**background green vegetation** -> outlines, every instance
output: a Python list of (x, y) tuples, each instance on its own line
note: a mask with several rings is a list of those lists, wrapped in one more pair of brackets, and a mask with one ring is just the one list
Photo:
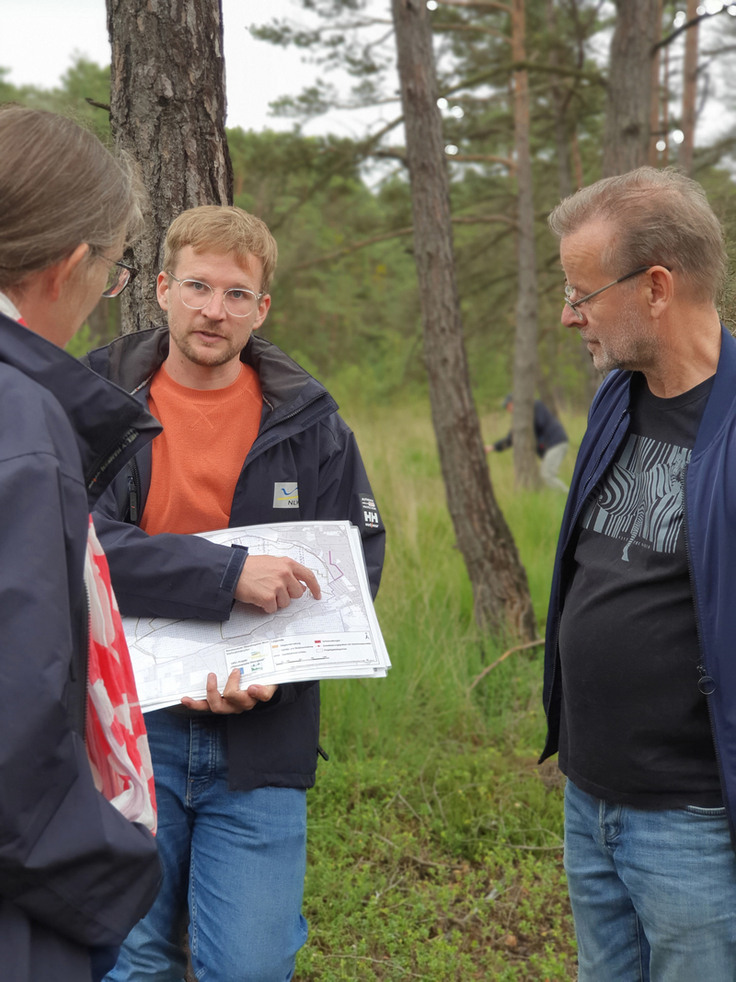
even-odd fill
[[(347, 393), (366, 408), (423, 399), (426, 392), (419, 300), (411, 236), (403, 233), (413, 224), (406, 170), (399, 159), (369, 160), (364, 142), (331, 136), (305, 137), (296, 124), (292, 132), (227, 130), (234, 173), (234, 201), (265, 219), (279, 243), (280, 257), (273, 289), (273, 306), (262, 331), (338, 393)], [(516, 204), (514, 183), (499, 165), (450, 165), (457, 272), (472, 386), (480, 411), (493, 410), (510, 386), (516, 299), (516, 265), (513, 220)], [(589, 360), (576, 334), (559, 327), (563, 280), (556, 243), (546, 227), (546, 215), (560, 197), (549, 103), (543, 85), (536, 93), (532, 119), (539, 292), (540, 361), (539, 394), (552, 409), (586, 411), (590, 398)], [(0, 102), (17, 101), (65, 113), (93, 129), (104, 140), (109, 140), (108, 113), (88, 102), (109, 103), (109, 70), (79, 57), (53, 91), (11, 85), (0, 67)], [(447, 136), (472, 152), (508, 154), (510, 145), (509, 117), (505, 106), (469, 95), (452, 100), (465, 108), (463, 121), (446, 120)], [(725, 139), (716, 147), (700, 152), (695, 172), (725, 228), (731, 254), (736, 240), (736, 187), (724, 162), (733, 142)], [(600, 176), (601, 89), (590, 85), (580, 92), (577, 131), (585, 183)], [(78, 355), (118, 334), (121, 326), (116, 302), (102, 300), (85, 330), (71, 344), (70, 351)], [(460, 75), (474, 74), (479, 52), (458, 47), (456, 67)], [(726, 323), (736, 323), (736, 298), (732, 287), (720, 306)], [(485, 221), (494, 214), (506, 220)]]
[[(387, 561), (376, 607), (394, 667), (386, 680), (333, 682), (323, 685), (322, 743), (331, 759), (320, 763), (317, 785), (309, 794), (309, 860), (304, 911), (310, 922), (310, 941), (298, 958), (297, 982), (352, 980), (571, 980), (576, 974), (573, 933), (561, 862), (562, 786), (556, 765), (535, 765), (546, 734), (541, 706), (542, 649), (512, 654), (470, 692), (471, 681), (503, 652), (478, 634), (473, 622), (470, 590), (448, 516), (427, 405), (417, 400), (402, 406), (363, 408), (346, 400), (341, 411), (355, 429), (388, 531)], [(564, 496), (548, 490), (520, 496), (514, 493), (511, 453), (491, 457), (494, 484), (526, 565), (538, 617), (544, 615)], [(500, 411), (482, 417), (485, 438), (505, 433), (509, 417)], [(579, 442), (585, 418), (564, 416), (574, 444)], [(561, 474), (569, 477), (575, 446)]]

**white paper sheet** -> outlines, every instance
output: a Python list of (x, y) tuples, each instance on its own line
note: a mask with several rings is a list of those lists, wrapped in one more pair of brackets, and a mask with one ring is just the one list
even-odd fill
[(204, 699), (207, 673), (216, 673), (221, 691), (232, 668), (241, 668), (241, 688), (255, 682), (264, 684), (334, 678), (384, 677), (391, 664), (373, 607), (358, 530), (348, 522), (296, 522), (234, 528), (202, 534), (209, 540), (225, 545), (246, 544), (253, 555), (287, 556), (314, 571), (323, 595), (318, 602), (308, 593), (272, 615), (254, 606), (236, 603), (227, 622), (124, 617), (123, 624), (132, 660), (140, 701), (144, 712), (178, 704), (183, 695)]

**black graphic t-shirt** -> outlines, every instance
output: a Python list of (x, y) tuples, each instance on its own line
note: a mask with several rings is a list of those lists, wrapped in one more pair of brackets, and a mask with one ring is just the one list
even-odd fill
[(677, 397), (663, 400), (652, 395), (642, 374), (632, 376), (630, 429), (612, 464), (582, 510), (575, 533), (572, 578), (564, 602), (559, 639), (562, 669), (563, 713), (560, 740), (560, 767), (580, 789), (608, 801), (647, 808), (681, 807), (692, 803), (711, 808), (722, 803), (706, 700), (698, 688), (699, 649), (683, 524), (685, 475), (713, 378)]

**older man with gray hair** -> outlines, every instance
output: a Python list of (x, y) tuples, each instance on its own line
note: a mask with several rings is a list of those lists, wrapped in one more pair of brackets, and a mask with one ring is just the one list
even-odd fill
[(565, 862), (578, 939), (580, 982), (732, 982), (736, 977), (736, 860), (732, 846), (736, 813), (736, 602), (736, 343), (720, 323), (715, 303), (727, 270), (721, 227), (698, 184), (675, 171), (641, 168), (626, 175), (605, 179), (561, 202), (549, 219), (558, 237), (566, 283), (562, 323), (581, 332), (597, 368), (608, 373), (594, 401), (576, 465), (558, 547), (547, 630), (545, 696), (549, 733), (543, 759), (559, 750), (560, 767), (566, 775)]

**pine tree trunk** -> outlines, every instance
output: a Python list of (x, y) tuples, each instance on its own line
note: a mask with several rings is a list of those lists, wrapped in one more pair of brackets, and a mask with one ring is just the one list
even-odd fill
[(454, 263), (448, 182), (429, 15), (425, 0), (392, 0), (412, 197), (415, 258), (419, 282), (424, 333), (424, 348), (434, 426), (449, 508), (460, 550), (465, 560), (473, 590), (477, 624), (500, 635), (508, 634), (531, 639), (535, 631), (535, 621), (525, 572), (512, 537), (494, 497), (469, 380)]
[(658, 36), (657, 16), (659, 0), (615, 0), (617, 11), (616, 23), (611, 48), (602, 171), (604, 177), (625, 173), (648, 163), (652, 78), (651, 71), (652, 49)]
[[(659, 152), (656, 145), (660, 136), (660, 103), (661, 97), (660, 74), (661, 67), (660, 60), (660, 48), (653, 55), (650, 62), (651, 78), (649, 147), (648, 164), (656, 168), (659, 158)], [(659, 42), (661, 38), (661, 31), (663, 4), (663, 0), (657, 0), (657, 35), (654, 42)]]
[(182, 0), (106, 0), (109, 32), (112, 48), (111, 99), (111, 126), (117, 147), (128, 153), (138, 164), (149, 197), (144, 232), (126, 258), (141, 270), (139, 277), (123, 296), (123, 331), (130, 332), (165, 322), (155, 298), (155, 279), (162, 266), (164, 234), (172, 220), (184, 209), (205, 204), (227, 204), (232, 202), (232, 171), (224, 127), (226, 110), (221, 0), (200, 0), (195, 4)]
[[(530, 152), (528, 75), (525, 70), (514, 71), (514, 119), (518, 199), (517, 270), (517, 296), (513, 383), (513, 417), (512, 424), (515, 479), (518, 488), (536, 488), (540, 482), (536, 453), (536, 441), (533, 428), (533, 415), (538, 365), (538, 308), (536, 254), (533, 199), (533, 184)], [(515, 62), (520, 63), (526, 61), (525, 44), (525, 21), (524, 0), (512, 0), (512, 55)]]
[[(696, 100), (698, 56), (698, 23), (686, 30), (685, 40), (682, 121), (682, 128), (684, 139), (679, 152), (678, 161), (683, 170), (690, 176), (693, 166), (694, 142), (696, 119)], [(695, 19), (697, 12), (698, 0), (687, 0), (687, 20)]]

